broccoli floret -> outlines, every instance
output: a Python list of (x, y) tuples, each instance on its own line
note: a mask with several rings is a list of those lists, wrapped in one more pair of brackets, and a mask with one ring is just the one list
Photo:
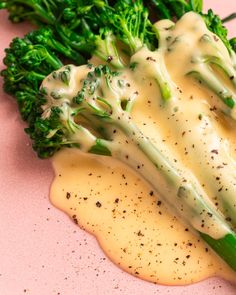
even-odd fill
[(56, 12), (58, 12), (59, 6), (61, 1), (55, 0), (57, 1), (29, 0), (8, 0), (6, 1), (4, 0), (0, 2), (0, 9), (3, 8), (7, 9), (9, 13), (9, 19), (13, 22), (20, 22), (24, 20), (28, 20), (34, 23), (39, 24), (41, 23), (52, 24), (56, 21)]
[[(25, 19), (36, 22), (41, 26), (48, 24), (52, 27), (50, 34), (53, 34), (54, 39), (64, 44), (64, 49), (60, 51), (67, 57), (73, 56), (74, 49), (79, 53), (88, 58), (95, 53), (99, 52), (99, 57), (106, 61), (112, 57), (111, 65), (120, 67), (120, 63), (116, 64), (114, 61), (118, 59), (117, 56), (113, 56), (112, 52), (103, 56), (101, 53), (108, 52), (107, 47), (114, 48), (114, 39), (120, 39), (130, 50), (130, 56), (135, 52), (144, 44), (153, 49), (155, 48), (156, 42), (156, 38), (152, 31), (151, 21), (148, 18), (148, 12), (141, 0), (135, 1), (128, 0), (126, 1), (116, 1), (114, 5), (109, 5), (107, 1), (99, 0), (93, 0), (81, 1), (69, 0), (53, 1), (29, 0), (25, 1), (21, 0), (13, 0), (6, 2), (0, 0), (1, 6), (0, 7), (8, 9), (11, 19), (16, 22)], [(113, 35), (112, 40), (112, 44), (109, 44), (111, 35)], [(109, 37), (105, 41), (105, 36)], [(48, 40), (47, 36), (43, 37)], [(106, 42), (99, 42), (102, 40)], [(108, 34), (103, 32), (109, 32)]]
[(34, 44), (30, 39), (31, 33), (23, 38), (15, 38), (11, 43), (9, 48), (5, 50), (6, 56), (4, 59), (4, 64), (8, 67), (1, 72), (4, 79), (4, 90), (16, 97), (19, 105), (19, 109), (24, 120), (26, 120), (31, 113), (42, 81), (45, 77), (53, 71), (60, 68), (63, 64), (57, 56), (52, 52), (48, 46), (45, 46), (38, 43)]
[(132, 1), (133, 0), (126, 1), (118, 0), (113, 7), (109, 6), (105, 6), (101, 14), (101, 18), (104, 23), (111, 28), (113, 34), (129, 48), (131, 55), (138, 51), (141, 47), (145, 45), (151, 49), (155, 48), (156, 37), (152, 29), (152, 25), (149, 19), (149, 14), (148, 10), (144, 6), (142, 0)]

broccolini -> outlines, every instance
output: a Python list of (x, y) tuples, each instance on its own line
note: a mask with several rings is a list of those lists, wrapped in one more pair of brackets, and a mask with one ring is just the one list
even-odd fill
[[(200, 41), (205, 42), (214, 49), (213, 55), (200, 55), (193, 63), (200, 65), (206, 69), (213, 64), (225, 72), (231, 84), (235, 88), (235, 39), (227, 41), (227, 32), (219, 18), (210, 11), (206, 15), (202, 13), (202, 0), (153, 1), (138, 1), (74, 0), (49, 1), (35, 0), (12, 0), (8, 1), (0, 1), (0, 8), (6, 8), (13, 22), (28, 20), (42, 27), (28, 34), (23, 38), (14, 39), (7, 50), (4, 62), (7, 67), (2, 73), (5, 90), (16, 97), (22, 117), (28, 124), (26, 131), (33, 141), (33, 146), (40, 158), (48, 158), (63, 147), (76, 147), (85, 152), (115, 157), (136, 169), (141, 166), (130, 154), (128, 158), (123, 143), (132, 145), (138, 152), (149, 168), (137, 171), (155, 187), (170, 205), (172, 197), (178, 200), (175, 209), (230, 266), (236, 271), (236, 235), (224, 218), (207, 198), (198, 181), (184, 171), (179, 170), (138, 128), (131, 117), (130, 111), (139, 94), (127, 95), (126, 83), (116, 70), (127, 67), (135, 72), (140, 66), (147, 68), (155, 55), (157, 66), (153, 67), (149, 78), (154, 79), (159, 87), (164, 106), (174, 105), (176, 96), (176, 86), (167, 70), (163, 56), (163, 50), (169, 50), (174, 41), (166, 33), (172, 34), (176, 25), (172, 20), (181, 18), (186, 12), (193, 11), (200, 13), (208, 28), (222, 40), (227, 48), (231, 61), (226, 65), (221, 54), (214, 47), (212, 40), (207, 35)], [(222, 99), (229, 114), (234, 118), (235, 96), (227, 87), (224, 88), (218, 75), (213, 71), (207, 76), (202, 69), (186, 73), (202, 81)], [(53, 80), (66, 89), (70, 87), (74, 76), (75, 67), (67, 64), (71, 62), (77, 65), (83, 64), (94, 54), (104, 63), (108, 63), (114, 70), (106, 66), (81, 66), (81, 74), (84, 70), (87, 74), (81, 89), (71, 98), (57, 88), (50, 92), (45, 85)], [(213, 234), (209, 235), (193, 222), (195, 215), (204, 218), (211, 218), (213, 228), (223, 228), (224, 236), (218, 240)], [(169, 19), (165, 34), (153, 21), (163, 18)], [(152, 181), (150, 171), (162, 180), (163, 187)], [(139, 54), (143, 49), (148, 54), (145, 60), (139, 60)], [(150, 8), (156, 7), (158, 14), (151, 17)], [(125, 142), (115, 136), (116, 131)]]

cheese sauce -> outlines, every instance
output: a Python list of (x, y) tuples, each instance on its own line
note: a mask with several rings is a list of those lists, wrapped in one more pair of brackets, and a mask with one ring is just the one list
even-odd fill
[[(235, 282), (235, 274), (227, 266), (171, 209), (171, 196), (164, 196), (169, 200), (169, 204), (165, 203), (164, 198), (146, 181), (135, 171), (113, 158), (86, 154), (74, 149), (64, 149), (56, 154), (53, 159), (55, 178), (51, 190), (51, 200), (54, 205), (68, 214), (80, 227), (93, 234), (106, 254), (115, 263), (128, 272), (143, 279), (161, 284), (176, 285), (189, 284), (216, 275)], [(169, 29), (173, 24), (166, 20), (155, 24), (160, 36), (160, 49), (152, 53), (144, 47), (132, 57), (132, 62), (137, 63), (137, 67), (134, 71), (127, 69), (123, 71), (122, 78), (130, 83), (130, 93), (139, 93), (131, 114), (133, 119), (141, 130), (176, 166), (197, 178), (202, 187), (217, 208), (223, 211), (228, 220), (234, 219), (222, 200), (222, 195), (231, 206), (235, 205), (234, 195), (236, 182), (235, 163), (235, 123), (218, 110), (227, 111), (216, 95), (187, 74), (195, 69), (196, 65), (191, 63), (193, 56), (189, 53), (194, 52), (194, 58), (198, 59), (203, 54), (222, 54), (229, 65), (231, 61), (229, 55), (219, 39), (213, 47), (208, 43), (198, 42), (204, 35), (214, 40), (214, 35), (208, 31), (200, 17), (193, 13), (189, 13), (178, 22), (175, 28)], [(72, 84), (61, 90), (68, 99), (77, 93), (81, 86), (81, 81), (89, 70), (85, 67), (81, 68), (72, 67)], [(161, 67), (165, 78), (171, 88), (172, 99), (164, 105), (158, 83), (150, 76), (156, 67)], [(219, 232), (213, 232), (206, 223), (205, 231), (219, 238), (225, 235), (223, 226)], [(63, 85), (56, 85), (48, 78), (44, 83), (44, 87), (52, 90)], [(137, 162), (141, 156), (133, 147), (127, 145), (127, 153), (136, 155)], [(148, 182), (153, 177), (157, 187), (162, 183), (150, 170)], [(169, 47), (170, 37), (176, 41)], [(199, 221), (197, 218), (194, 225), (198, 226)], [(219, 72), (219, 78), (226, 78)], [(227, 189), (221, 184), (228, 183)]]

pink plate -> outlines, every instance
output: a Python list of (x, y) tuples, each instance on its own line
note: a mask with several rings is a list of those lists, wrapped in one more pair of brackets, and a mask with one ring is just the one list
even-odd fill
[[(0, 231), (0, 295), (16, 295), (21, 294), (44, 295), (127, 295), (156, 294), (187, 295), (191, 294), (212, 295), (231, 295), (236, 294), (236, 288), (221, 279), (213, 278), (194, 285), (183, 287), (175, 287), (161, 286), (140, 280), (124, 272), (107, 259), (92, 236), (81, 230), (63, 213), (51, 206), (48, 196), (50, 184), (53, 178), (53, 172), (50, 162), (39, 160), (33, 152), (29, 140), (23, 130), (24, 126), (19, 117), (15, 102), (0, 89), (0, 119), (1, 123), (0, 152), (0, 214), (1, 218)], [(1, 38), (0, 61), (4, 55), (3, 50), (14, 36), (21, 36), (29, 30), (29, 26), (23, 24), (13, 25), (7, 19), (7, 14), (1, 10), (0, 28)], [(206, 8), (212, 7), (215, 11), (223, 17), (236, 11), (236, 0), (207, 0)], [(226, 24), (230, 30), (230, 35), (236, 34), (236, 21)]]

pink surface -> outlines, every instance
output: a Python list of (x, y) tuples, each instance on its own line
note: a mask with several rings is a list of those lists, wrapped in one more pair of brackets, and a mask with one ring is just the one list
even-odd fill
[[(117, 295), (166, 294), (181, 295), (195, 294), (208, 295), (231, 295), (236, 294), (236, 288), (225, 281), (213, 278), (195, 285), (183, 287), (169, 287), (154, 285), (131, 276), (124, 272), (114, 265), (106, 258), (93, 237), (81, 230), (63, 213), (51, 206), (48, 197), (50, 184), (53, 178), (53, 172), (49, 161), (44, 161), (37, 159), (30, 146), (30, 142), (23, 130), (24, 126), (19, 117), (15, 103), (0, 90), (0, 118), (1, 122), (0, 153), (0, 215), (1, 219), (0, 228), (0, 295), (18, 295), (22, 294), (45, 295), (88, 295), (105, 295), (112, 294)], [(0, 26), (1, 38), (0, 61), (3, 56), (3, 50), (14, 36), (23, 34), (28, 28), (24, 25), (12, 25), (7, 20), (7, 16), (4, 12), (0, 12)], [(236, 10), (235, 0), (207, 0), (207, 8), (211, 7), (223, 17)], [(236, 20), (228, 24), (231, 31), (231, 35), (236, 34)]]

